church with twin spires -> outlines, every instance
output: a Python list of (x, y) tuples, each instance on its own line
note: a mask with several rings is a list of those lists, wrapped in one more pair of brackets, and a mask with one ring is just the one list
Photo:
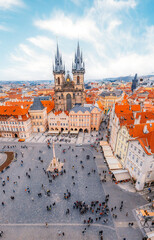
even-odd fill
[(85, 102), (84, 79), (85, 69), (85, 65), (82, 58), (82, 53), (80, 50), (79, 42), (77, 46), (77, 51), (75, 54), (75, 58), (73, 63), (72, 64), (72, 70), (73, 78), (72, 80), (68, 71), (65, 78), (65, 67), (62, 61), (62, 57), (59, 52), (59, 48), (57, 43), (57, 51), (55, 57), (55, 63), (53, 66), (54, 81), (55, 87), (54, 86), (55, 94), (55, 110), (58, 111), (69, 111), (74, 107), (78, 105), (79, 105), (83, 106)]

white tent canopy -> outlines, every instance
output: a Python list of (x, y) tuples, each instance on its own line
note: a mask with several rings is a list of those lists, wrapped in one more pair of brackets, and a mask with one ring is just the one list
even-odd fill
[(110, 170), (121, 169), (122, 169), (122, 166), (119, 162), (115, 157), (113, 157), (109, 156), (111, 157), (106, 157), (106, 160)]
[(130, 176), (127, 170), (120, 169), (122, 170), (115, 170), (111, 172), (114, 174), (114, 175), (117, 181), (127, 180), (130, 179)]
[(109, 146), (108, 142), (106, 141), (100, 141), (100, 146)]

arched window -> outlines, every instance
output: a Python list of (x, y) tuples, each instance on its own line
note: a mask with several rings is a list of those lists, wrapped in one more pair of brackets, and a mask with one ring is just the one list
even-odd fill
[(73, 93), (73, 99), (75, 99), (75, 93)]
[(81, 77), (77, 76), (77, 84), (80, 84), (80, 78)]
[(58, 85), (60, 85), (60, 78), (58, 76), (57, 81), (58, 81)]

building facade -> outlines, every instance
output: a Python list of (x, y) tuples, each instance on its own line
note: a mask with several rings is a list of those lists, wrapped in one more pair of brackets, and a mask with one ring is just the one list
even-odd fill
[(62, 62), (62, 58), (60, 55), (58, 45), (57, 46), (57, 52), (55, 58), (55, 65), (53, 66), (53, 70), (55, 85), (54, 89), (55, 91), (55, 110), (58, 111), (69, 111), (77, 104), (84, 106), (83, 105), (85, 102), (84, 81), (85, 66), (82, 58), (82, 54), (80, 51), (79, 42), (78, 44), (77, 51), (75, 55), (75, 59), (73, 64), (72, 65), (73, 81), (71, 78), (69, 73), (68, 72), (65, 79), (65, 67)]
[(32, 131), (31, 120), (28, 110), (20, 108), (21, 107), (2, 106), (0, 106), (0, 114), (1, 112), (0, 119), (0, 137), (4, 137), (21, 138), (27, 138), (31, 136)]
[(99, 100), (100, 100), (104, 108), (104, 112), (106, 113), (109, 109), (111, 109), (113, 105), (117, 102), (121, 101), (123, 98), (123, 91), (119, 90), (121, 91), (116, 90), (118, 91), (113, 91), (109, 92), (108, 90), (108, 92), (106, 91), (102, 92), (99, 96)]
[(129, 172), (132, 178), (136, 181), (135, 186), (137, 191), (139, 191), (143, 190), (145, 186), (150, 186), (150, 185), (154, 180), (154, 150), (153, 146), (154, 132), (152, 132), (141, 138), (135, 139), (133, 139), (129, 141), (128, 152), (127, 154), (125, 167)]
[(68, 133), (69, 127), (69, 117), (68, 112), (64, 112), (60, 111), (56, 112), (51, 111), (48, 115), (48, 123), (49, 133), (60, 133), (58, 132)]
[(46, 131), (48, 126), (47, 121), (47, 111), (46, 106), (45, 108), (41, 102), (39, 97), (36, 98), (34, 98), (34, 101), (29, 110), (29, 113), (31, 117), (32, 127), (32, 132), (42, 132), (42, 133)]
[(125, 161), (127, 153), (128, 147), (128, 141), (130, 137), (129, 133), (126, 126), (122, 126), (119, 130), (118, 132), (116, 144), (115, 153), (120, 160), (122, 165), (124, 166), (125, 165)]
[(93, 130), (97, 130), (98, 132), (101, 121), (101, 110), (96, 107), (93, 106), (89, 107), (85, 107), (77, 106), (72, 109), (71, 110), (69, 116), (69, 129), (70, 131), (83, 132), (87, 132), (87, 133), (92, 131)]

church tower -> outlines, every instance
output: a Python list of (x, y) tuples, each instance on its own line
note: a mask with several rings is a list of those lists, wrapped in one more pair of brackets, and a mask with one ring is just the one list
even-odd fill
[(72, 68), (73, 78), (73, 82), (74, 80), (76, 90), (83, 91), (84, 89), (84, 77), (85, 69), (85, 65), (82, 58), (82, 52), (80, 52), (80, 50), (79, 41), (77, 47), (77, 53), (76, 51), (75, 56), (74, 63), (72, 63)]
[(131, 89), (133, 93), (136, 88), (137, 88), (138, 84), (137, 74), (135, 74), (135, 76), (133, 80), (132, 81)]
[(55, 65), (53, 66), (53, 70), (55, 86), (54, 88), (55, 92), (55, 110), (58, 111), (70, 111), (73, 107), (77, 105), (81, 105), (83, 106), (85, 102), (84, 81), (84, 76), (85, 70), (84, 63), (82, 59), (82, 54), (80, 51), (79, 43), (78, 42), (77, 51), (75, 57), (74, 63), (72, 65), (73, 81), (71, 78), (68, 72), (65, 80), (65, 68), (63, 64), (62, 63), (62, 58), (59, 53), (59, 49), (57, 44), (57, 52), (55, 58)]
[(62, 57), (59, 52), (59, 48), (57, 43), (57, 52), (55, 56), (55, 65), (53, 65), (54, 83), (55, 81), (55, 91), (60, 90), (62, 90), (62, 87), (64, 83), (65, 79), (65, 67), (62, 63)]

